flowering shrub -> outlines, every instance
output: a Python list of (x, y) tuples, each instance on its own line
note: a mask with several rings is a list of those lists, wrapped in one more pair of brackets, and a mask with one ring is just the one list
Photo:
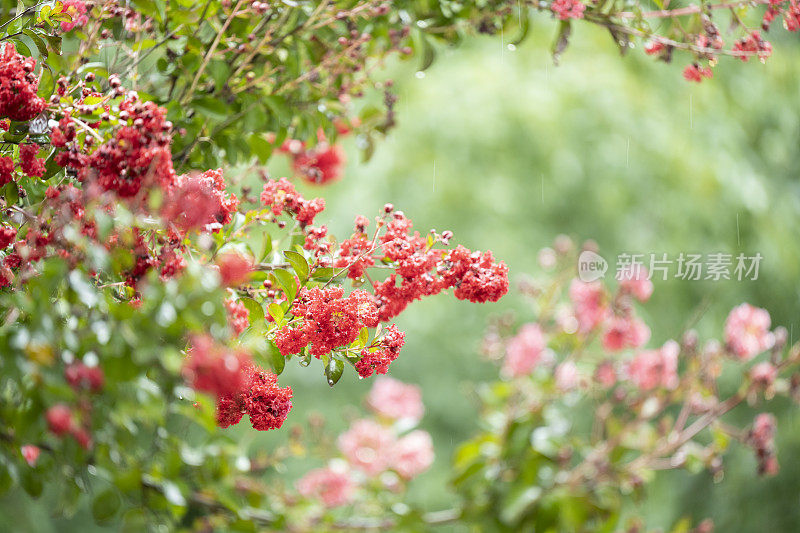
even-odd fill
[[(497, 1), (474, 5), (381, 1), (285, 3), (224, 2), (75, 1), (2, 3), (0, 67), (1, 174), (3, 218), (0, 225), (0, 490), (18, 486), (38, 497), (51, 480), (60, 513), (75, 513), (82, 494), (92, 494), (92, 515), (102, 524), (120, 517), (134, 530), (152, 525), (226, 529), (254, 523), (279, 528), (292, 513), (292, 497), (262, 488), (251, 475), (265, 467), (248, 457), (231, 435), (245, 415), (255, 431), (282, 429), (293, 406), (294, 390), (279, 380), (287, 362), (318, 366), (333, 387), (349, 365), (361, 379), (387, 373), (405, 345), (405, 334), (392, 321), (418, 299), (450, 291), (459, 300), (496, 303), (509, 290), (508, 267), (489, 253), (451, 244), (451, 231), (419, 233), (403, 212), (388, 204), (372, 218), (357, 214), (352, 235), (339, 241), (318, 219), (326, 207), (322, 198), (305, 198), (288, 178), (271, 179), (262, 166), (276, 149), (287, 156), (297, 177), (318, 186), (342, 178), (345, 157), (336, 140), (352, 133), (366, 149), (395, 123), (393, 84), (374, 75), (375, 66), (393, 54), (408, 56), (418, 51), (425, 69), (433, 60), (432, 38), (454, 43), (469, 28), (492, 34), (514, 24), (527, 31), (531, 9), (560, 19), (556, 56), (564, 52), (573, 19), (606, 26), (623, 47), (634, 38), (648, 40), (647, 53), (669, 60), (674, 49), (690, 51), (695, 61), (683, 74), (694, 82), (709, 76), (718, 55), (767, 59), (772, 46), (741, 21), (739, 41), (726, 50), (710, 14), (724, 3), (654, 12), (607, 10), (575, 0), (523, 6)], [(768, 349), (776, 359), (753, 366), (745, 393), (714, 403), (704, 370), (682, 375), (681, 356), (691, 353), (685, 342), (636, 352), (623, 367), (628, 381), (618, 385), (621, 368), (610, 360), (597, 365), (598, 384), (633, 395), (614, 400), (650, 423), (680, 399), (687, 402), (683, 423), (699, 411), (700, 421), (678, 429), (678, 444), (654, 437), (638, 458), (619, 466), (623, 478), (683, 452), (696, 435), (741, 401), (782, 384), (778, 375), (796, 356), (780, 359), (783, 335), (772, 331), (764, 310), (739, 307), (727, 322), (725, 347), (702, 356), (717, 362), (729, 353), (744, 363)], [(414, 427), (424, 413), (417, 390), (382, 377), (368, 398), (376, 417), (357, 421), (335, 441), (341, 456), (299, 481), (296, 492), (310, 504), (333, 510), (370, 493), (369, 509), (389, 491), (398, 502), (407, 484), (434, 461), (430, 435)], [(573, 284), (569, 291), (575, 316), (525, 326), (510, 344), (502, 372), (515, 384), (552, 366), (541, 390), (573, 397), (589, 390), (585, 365), (577, 356), (554, 362), (556, 348), (563, 354), (599, 335), (604, 353), (644, 349), (651, 331), (637, 315), (632, 300), (647, 301), (653, 288), (634, 271), (613, 296), (601, 285)], [(765, 473), (775, 473), (774, 420), (764, 415), (745, 436)], [(763, 25), (781, 16), (788, 30), (797, 31), (797, 10), (794, 2), (770, 2)], [(345, 527), (389, 527), (413, 516), (395, 511), (389, 519), (367, 512), (372, 522), (344, 521)], [(512, 512), (500, 505), (502, 523), (525, 523), (539, 496)], [(568, 478), (581, 487), (598, 472), (594, 459), (587, 459)], [(468, 502), (477, 497), (469, 479), (487, 465), (476, 463), (458, 483)], [(375, 89), (383, 93), (383, 110), (352, 102)], [(685, 386), (712, 405), (705, 412), (677, 392)], [(421, 518), (435, 523), (471, 516), (462, 510)], [(544, 405), (526, 405), (526, 423), (540, 423)], [(649, 30), (647, 19), (668, 19), (664, 37)], [(604, 503), (594, 503), (586, 521), (606, 518)], [(248, 169), (241, 183), (229, 179), (237, 163)], [(663, 396), (661, 403), (647, 403), (652, 390)], [(329, 520), (323, 511), (302, 520)], [(553, 327), (562, 327), (565, 337), (554, 340)], [(261, 190), (253, 194), (251, 182), (261, 179)], [(558, 461), (540, 450), (540, 461)], [(491, 468), (484, 480), (503, 470)]]
[[(700, 341), (696, 332), (688, 330), (679, 338), (648, 348), (649, 328), (635, 316), (637, 307), (651, 296), (653, 285), (642, 268), (637, 272), (620, 271), (615, 282), (569, 280), (578, 259), (573, 247), (560, 238), (556, 252), (548, 248), (541, 253), (550, 272), (535, 282), (527, 282), (522, 289), (532, 304), (532, 314), (524, 315), (520, 326), (508, 315), (492, 324), (483, 343), (485, 354), (502, 366), (503, 381), (483, 384), (479, 390), (485, 430), (461, 447), (455, 457), (455, 484), (465, 501), (462, 517), (513, 529), (591, 530), (644, 527), (632, 516), (627, 524), (620, 518), (628, 497), (643, 490), (662, 469), (685, 469), (692, 473), (708, 470), (721, 482), (725, 468), (723, 459), (735, 441), (753, 451), (758, 474), (775, 476), (779, 471), (779, 452), (775, 447), (776, 420), (765, 403), (781, 394), (797, 400), (796, 368), (800, 360), (800, 347), (786, 345), (788, 333), (783, 327), (772, 329), (768, 312), (745, 303), (730, 311), (721, 340)], [(648, 332), (634, 342), (618, 343), (620, 324), (636, 322)], [(750, 412), (750, 423), (736, 426), (728, 412)], [(710, 531), (712, 525), (705, 520), (696, 531)]]

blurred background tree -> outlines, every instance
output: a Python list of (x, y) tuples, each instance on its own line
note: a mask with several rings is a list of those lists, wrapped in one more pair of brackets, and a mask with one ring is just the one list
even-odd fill
[[(347, 139), (348, 165), (343, 180), (327, 187), (304, 191), (327, 198), (326, 222), (337, 232), (348, 232), (355, 212), (372, 213), (389, 200), (424, 228), (449, 229), (467, 246), (490, 243), (492, 250), (509, 264), (513, 280), (537, 271), (536, 252), (563, 232), (578, 241), (596, 239), (603, 255), (612, 262), (617, 253), (761, 253), (764, 257), (757, 282), (658, 281), (646, 321), (661, 325), (657, 331), (677, 337), (694, 314), (702, 312), (701, 333), (714, 335), (731, 307), (743, 301), (769, 309), (775, 324), (788, 327), (793, 342), (800, 250), (794, 235), (800, 213), (797, 152), (800, 130), (796, 93), (800, 52), (790, 41), (795, 35), (774, 36), (775, 54), (765, 66), (754, 60), (742, 65), (729, 61), (717, 68), (715, 78), (700, 85), (680, 81), (681, 65), (664, 66), (638, 53), (621, 60), (606, 33), (588, 27), (574, 37), (560, 67), (554, 67), (548, 49), (553, 26), (532, 24), (530, 39), (515, 50), (496, 39), (476, 38), (439, 52), (441, 60), (422, 75), (408, 62), (388, 68), (398, 87), (398, 125), (364, 165), (354, 139)], [(392, 367), (393, 377), (422, 386), (427, 412), (421, 426), (432, 433), (438, 456), (432, 470), (414, 481), (410, 494), (414, 502), (432, 510), (452, 505), (454, 496), (446, 490), (453, 448), (476, 430), (477, 418), (472, 383), (494, 378), (496, 370), (477, 355), (487, 317), (523, 303), (513, 292), (501, 303), (478, 307), (446, 298), (416, 302), (397, 324), (409, 334), (404, 354)], [(644, 513), (648, 525), (665, 527), (684, 515), (713, 518), (719, 531), (791, 530), (800, 520), (797, 503), (799, 467), (791, 459), (800, 449), (798, 423), (787, 414), (778, 421), (781, 474), (773, 478), (757, 478), (754, 459), (744, 452), (728, 461), (724, 482), (713, 490), (711, 476), (676, 472), (663, 476), (633, 513)], [(370, 385), (348, 374), (333, 393), (321, 380), (289, 364), (284, 379), (295, 387), (296, 413), (315, 410), (328, 417), (330, 427), (342, 430), (347, 424), (329, 398), (336, 394), (336, 405), (360, 402)], [(47, 495), (37, 502), (20, 493), (0, 499), (0, 522), (31, 531), (91, 531), (88, 506), (69, 521), (44, 520), (49, 510)], [(261, 434), (238, 428), (251, 450), (269, 450), (289, 439), (289, 431)], [(291, 479), (309, 468), (308, 460), (292, 460), (288, 471), (264, 475)], [(274, 178), (290, 171), (279, 156), (272, 163)], [(453, 316), (445, 331), (432, 327), (436, 316)], [(655, 337), (650, 344), (659, 345), (666, 338)]]

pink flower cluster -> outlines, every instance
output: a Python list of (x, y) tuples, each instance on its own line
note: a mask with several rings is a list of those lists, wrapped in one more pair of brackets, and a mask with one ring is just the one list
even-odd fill
[(778, 473), (779, 467), (776, 455), (776, 450), (774, 441), (776, 430), (776, 420), (773, 414), (765, 413), (761, 413), (756, 416), (752, 427), (749, 434), (749, 441), (756, 453), (756, 457), (758, 461), (758, 470), (760, 475), (774, 475)]
[[(92, 447), (92, 440), (88, 430), (80, 425), (73, 416), (72, 410), (67, 406), (63, 404), (56, 404), (47, 410), (45, 417), (49, 430), (58, 437), (62, 438), (68, 435), (72, 436), (78, 443), (83, 448), (87, 450)], [(37, 458), (39, 454), (35, 454)]]
[(64, 0), (63, 5), (63, 10), (71, 17), (71, 21), (61, 21), (61, 30), (64, 32), (69, 32), (77, 26), (80, 27), (84, 26), (88, 23), (89, 19), (87, 15), (87, 8), (85, 4), (82, 0)]
[(678, 373), (678, 356), (680, 352), (680, 348), (677, 342), (670, 340), (659, 349), (653, 350), (645, 350), (637, 353), (627, 367), (627, 374), (631, 381), (640, 389), (644, 391), (660, 387), (673, 390), (679, 384)]
[(249, 326), (249, 313), (243, 302), (232, 298), (229, 298), (224, 301), (224, 305), (228, 314), (228, 321), (235, 335), (238, 336)]
[(602, 329), (602, 342), (605, 349), (611, 351), (617, 351), (628, 348), (637, 348), (644, 345), (650, 339), (650, 329), (636, 314), (627, 296), (631, 296), (641, 301), (646, 301), (652, 293), (652, 283), (646, 279), (646, 273), (626, 275), (619, 283), (619, 297), (613, 302), (600, 281), (584, 282), (576, 279), (570, 284), (569, 297), (572, 302), (575, 317), (578, 322), (578, 328), (581, 333), (587, 334), (598, 328)]
[(338, 443), (340, 449), (351, 466), (372, 477), (376, 476), (388, 470), (392, 470), (408, 481), (429, 468), (434, 458), (433, 445), (429, 434), (422, 430), (415, 430), (399, 438), (392, 430), (369, 419), (362, 419), (354, 422), (348, 431), (339, 436)]
[(584, 12), (587, 6), (579, 0), (553, 0), (550, 6), (553, 13), (557, 15), (560, 20), (577, 19), (582, 19), (584, 16)]
[(731, 353), (741, 360), (746, 361), (751, 359), (760, 353), (772, 347), (775, 340), (774, 334), (770, 330), (771, 320), (768, 312), (764, 309), (754, 307), (747, 303), (743, 303), (732, 310), (729, 315), (724, 325), (724, 338), (727, 346)]
[(356, 484), (349, 473), (343, 469), (337, 469), (329, 466), (310, 471), (296, 483), (297, 490), (304, 497), (321, 501), (325, 507), (333, 508), (345, 505), (351, 501), (356, 488)]
[[(353, 421), (349, 429), (338, 436), (338, 447), (345, 459), (332, 461), (328, 466), (308, 472), (296, 485), (299, 493), (307, 498), (320, 501), (328, 508), (337, 507), (351, 502), (359, 483), (379, 478), (391, 489), (397, 489), (397, 479), (411, 480), (429, 468), (434, 460), (433, 440), (426, 431), (416, 429), (403, 434), (400, 429), (401, 425), (408, 431), (408, 423), (415, 424), (423, 417), (424, 409), (419, 388), (387, 377), (376, 379), (367, 398), (367, 405), (386, 422), (395, 421), (400, 422), (390, 427), (368, 418)], [(394, 479), (381, 476), (388, 472), (396, 473)]]
[(546, 340), (543, 332), (538, 323), (530, 323), (522, 326), (517, 334), (508, 343), (506, 349), (506, 355), (503, 366), (503, 373), (511, 377), (516, 377), (529, 374), (541, 360), (546, 346)]
[(407, 420), (417, 422), (421, 419), (424, 413), (424, 406), (422, 402), (421, 390), (418, 386), (406, 384), (390, 377), (381, 377), (376, 379), (367, 397), (367, 404), (374, 412), (383, 417), (394, 420)]

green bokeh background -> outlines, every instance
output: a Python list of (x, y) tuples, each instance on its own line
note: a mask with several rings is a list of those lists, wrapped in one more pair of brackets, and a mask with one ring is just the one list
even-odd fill
[[(765, 64), (726, 59), (701, 86), (681, 79), (682, 62), (663, 66), (635, 49), (622, 60), (606, 33), (581, 26), (558, 68), (554, 66), (548, 52), (554, 25), (539, 18), (526, 42), (513, 51), (497, 37), (468, 40), (457, 49), (439, 50), (438, 62), (420, 78), (409, 63), (389, 67), (398, 89), (398, 127), (378, 145), (371, 161), (361, 165), (356, 139), (346, 141), (349, 159), (345, 179), (328, 187), (303, 190), (325, 197), (329, 207), (317, 222), (327, 222), (337, 236), (349, 233), (354, 215), (377, 213), (386, 201), (407, 213), (420, 231), (450, 229), (456, 241), (474, 249), (490, 249), (509, 264), (513, 281), (538, 272), (536, 253), (563, 232), (578, 241), (594, 239), (605, 257), (612, 260), (619, 253), (756, 253), (764, 255), (757, 282), (656, 281), (654, 296), (642, 312), (654, 331), (653, 345), (680, 334), (693, 312), (706, 308), (698, 328), (702, 337), (718, 336), (729, 308), (744, 301), (770, 309), (775, 325), (785, 325), (795, 340), (800, 250), (795, 235), (800, 209), (798, 174), (800, 53), (795, 34), (776, 39), (774, 56)], [(392, 370), (393, 377), (422, 386), (427, 412), (421, 426), (432, 433), (438, 456), (433, 469), (413, 482), (409, 500), (434, 511), (454, 503), (447, 486), (453, 449), (477, 430), (477, 408), (472, 383), (496, 377), (496, 370), (477, 355), (487, 318), (510, 308), (525, 309), (514, 289), (501, 303), (480, 306), (457, 301), (450, 295), (415, 303), (397, 322), (407, 333), (407, 344)], [(796, 531), (800, 520), (800, 423), (790, 409), (783, 408), (779, 423), (779, 477), (759, 479), (750, 453), (735, 453), (728, 459), (725, 479), (716, 487), (708, 476), (671, 473), (660, 476), (645, 500), (630, 510), (646, 515), (648, 525), (666, 527), (683, 515), (713, 518), (719, 531)], [(342, 405), (359, 405), (371, 384), (347, 373), (332, 391), (326, 384), (319, 364), (316, 373), (291, 364), (280, 381), (295, 388), (295, 422), (311, 409), (326, 414), (331, 428), (345, 429), (349, 412)], [(32, 502), (22, 494), (0, 499), (0, 524), (11, 516), (22, 531), (91, 530), (89, 513), (82, 512), (70, 521), (49, 521), (46, 501)], [(254, 449), (285, 442), (286, 432), (259, 434), (240, 428)], [(315, 464), (308, 460), (290, 462), (286, 476), (298, 475)], [(286, 165), (278, 160), (273, 167), (277, 177)]]

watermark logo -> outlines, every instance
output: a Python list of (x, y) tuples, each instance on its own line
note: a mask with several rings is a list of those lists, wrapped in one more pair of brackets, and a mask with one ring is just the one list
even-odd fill
[(580, 280), (588, 283), (604, 277), (608, 269), (608, 263), (603, 257), (592, 251), (586, 250), (579, 255), (578, 262), (578, 275)]
[[(616, 257), (615, 269), (616, 273), (615, 279), (619, 281), (630, 279), (658, 279), (665, 281), (670, 278), (692, 281), (713, 281), (730, 280), (743, 281), (748, 280), (753, 281), (758, 279), (760, 267), (763, 257), (759, 252), (751, 255), (743, 253), (735, 254), (720, 252), (703, 254), (682, 252), (671, 257), (666, 253), (640, 253), (636, 254), (622, 253)], [(609, 268), (608, 262), (595, 252), (586, 250), (578, 256), (578, 278), (587, 283), (604, 277)]]

